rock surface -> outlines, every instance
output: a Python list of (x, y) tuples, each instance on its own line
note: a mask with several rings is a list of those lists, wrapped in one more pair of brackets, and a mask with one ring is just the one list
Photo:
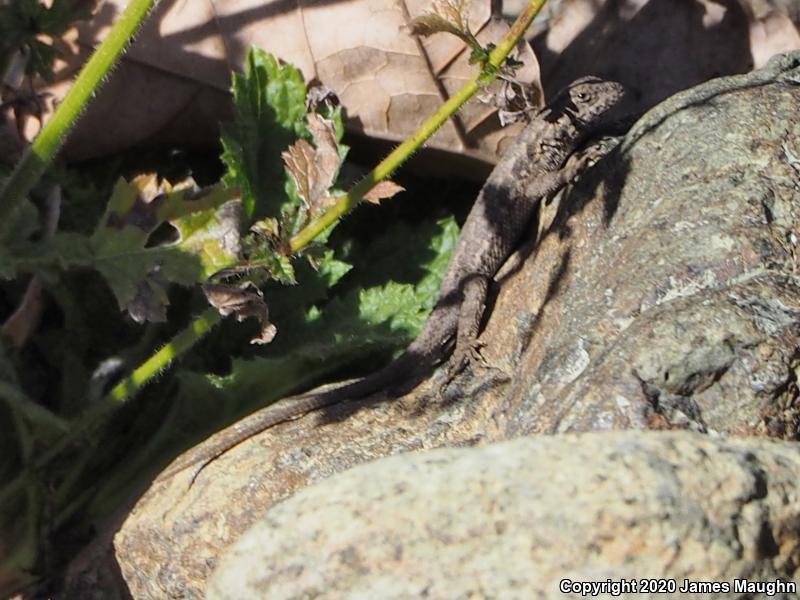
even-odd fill
[[(563, 578), (579, 582), (649, 578), (673, 579), (680, 588), (685, 580), (733, 583), (734, 579), (800, 581), (796, 568), (800, 559), (800, 454), (793, 444), (753, 439), (723, 441), (688, 432), (653, 433), (615, 432), (518, 439), (477, 449), (445, 449), (391, 457), (360, 466), (302, 491), (274, 508), (230, 549), (209, 583), (208, 600), (323, 598), (563, 598), (558, 586)], [(627, 598), (664, 598), (664, 594), (630, 593)], [(702, 594), (703, 599), (740, 597), (745, 595)]]
[[(713, 81), (670, 99), (643, 117), (618, 147), (542, 217), (540, 242), (523, 249), (500, 278), (501, 287), (482, 337), (490, 369), (466, 372), (443, 395), (435, 394), (437, 376), (394, 403), (375, 398), (349, 403), (270, 429), (213, 462), (189, 489), (190, 472), (153, 483), (114, 540), (121, 570), (135, 598), (202, 597), (207, 578), (223, 550), (279, 501), (314, 483), (377, 458), (426, 448), (482, 445), (528, 434), (620, 429), (684, 429), (725, 434), (753, 434), (796, 440), (800, 429), (797, 382), (800, 327), (797, 238), (800, 227), (800, 121), (800, 54), (774, 60), (765, 69), (747, 75)], [(671, 558), (662, 555), (665, 570)]]

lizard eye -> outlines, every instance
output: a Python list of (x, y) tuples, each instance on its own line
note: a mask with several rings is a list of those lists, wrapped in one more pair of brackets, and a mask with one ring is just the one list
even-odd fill
[(585, 92), (580, 92), (580, 91), (576, 93), (576, 98), (580, 101), (584, 102), (588, 100), (589, 99), (589, 95)]

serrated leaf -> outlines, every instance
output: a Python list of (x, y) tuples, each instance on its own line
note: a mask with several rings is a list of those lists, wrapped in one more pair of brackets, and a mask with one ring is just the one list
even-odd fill
[(266, 218), (256, 222), (250, 227), (250, 231), (271, 241), (278, 242), (280, 229), (278, 220), (274, 218)]
[[(345, 364), (363, 363), (401, 348), (412, 340), (422, 326), (438, 296), (438, 289), (458, 234), (458, 228), (453, 218), (410, 229), (402, 227), (393, 228), (392, 233), (401, 237), (412, 246), (420, 246), (410, 254), (404, 247), (404, 258), (416, 262), (415, 271), (423, 274), (416, 284), (391, 281), (363, 288), (357, 285), (326, 303), (308, 307), (310, 291), (307, 277), (302, 278), (302, 286), (278, 289), (270, 294), (270, 307), (284, 331), (291, 332), (290, 336), (278, 336), (270, 348), (272, 355), (281, 357), (264, 359), (264, 377), (261, 381), (262, 392), (267, 381), (268, 366), (280, 364), (296, 377), (294, 388), (308, 386), (325, 372), (329, 373)], [(334, 284), (351, 266), (335, 259), (331, 251), (327, 251), (320, 263), (320, 272), (329, 271), (331, 275), (329, 283)], [(392, 272), (388, 265), (397, 266), (397, 256), (391, 255), (374, 262), (385, 278), (387, 272)], [(245, 384), (233, 373), (228, 383), (236, 386)], [(363, 251), (368, 257), (379, 251), (375, 245)], [(285, 374), (275, 374), (277, 381), (284, 382)], [(303, 311), (288, 312), (299, 306), (307, 306)], [(235, 387), (237, 394), (246, 393), (243, 388)], [(317, 292), (321, 296), (325, 289), (321, 285)]]
[(273, 259), (268, 266), (268, 270), (272, 278), (281, 283), (288, 285), (296, 284), (295, 271), (290, 257), (280, 254), (274, 254)]
[(223, 160), (229, 170), (222, 180), (229, 186), (238, 186), (242, 191), (242, 199), (246, 214), (250, 219), (268, 216), (277, 217), (288, 200), (285, 190), (285, 176), (280, 154), (305, 132), (305, 106), (306, 86), (299, 72), (290, 65), (280, 65), (275, 57), (257, 48), (251, 48), (248, 55), (246, 73), (234, 75), (232, 88), (236, 112), (236, 120), (222, 127)]
[(381, 236), (367, 247), (361, 247), (355, 242), (343, 258), (352, 264), (362, 286), (369, 287), (382, 284), (389, 277), (400, 282), (415, 282), (418, 290), (424, 294), (426, 305), (432, 307), (438, 296), (438, 289), (449, 260), (450, 254), (457, 240), (459, 228), (451, 216), (437, 221), (411, 225), (406, 222), (398, 221), (384, 231)]
[(340, 279), (352, 269), (352, 265), (346, 262), (336, 259), (332, 250), (326, 250), (323, 256), (315, 265), (317, 270), (329, 288), (334, 286)]
[(333, 251), (317, 245), (316, 247), (307, 247), (302, 254), (309, 260), (305, 261), (298, 261), (294, 266), (296, 270), (296, 277), (300, 285), (292, 286), (278, 285), (271, 282), (264, 290), (270, 299), (270, 306), (272, 313), (277, 321), (282, 324), (289, 323), (286, 329), (292, 329), (291, 315), (302, 314), (315, 303), (327, 300), (330, 294), (330, 289), (340, 281), (352, 268), (350, 264), (336, 258)]
[[(165, 282), (187, 285), (205, 280), (201, 264), (195, 256), (172, 247), (145, 248), (146, 238), (137, 227), (126, 225), (121, 231), (108, 228), (100, 228), (92, 237), (93, 265), (104, 277), (116, 296), (121, 309), (127, 310), (129, 304), (136, 299), (138, 303), (142, 302), (141, 295), (147, 289), (158, 290), (157, 295), (166, 298)], [(147, 279), (147, 283), (144, 288), (141, 283)]]
[(391, 330), (402, 332), (404, 336), (410, 337), (414, 333), (420, 330), (427, 317), (427, 312), (417, 296), (414, 286), (410, 284), (402, 284), (391, 281), (384, 286), (362, 290), (359, 295), (359, 314), (365, 323), (372, 325), (386, 323)]
[(452, 216), (436, 221), (434, 225), (436, 233), (430, 239), (427, 248), (434, 256), (424, 264), (425, 275), (418, 281), (415, 288), (420, 302), (425, 306), (427, 310), (431, 310), (438, 300), (442, 280), (448, 268), (452, 252), (457, 244), (459, 233), (459, 228)]

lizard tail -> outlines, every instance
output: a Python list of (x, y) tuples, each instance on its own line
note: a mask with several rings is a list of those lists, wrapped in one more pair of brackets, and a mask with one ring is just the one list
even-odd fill
[(356, 380), (285, 398), (255, 413), (217, 434), (218, 442), (211, 439), (187, 456), (180, 458), (158, 477), (165, 480), (193, 465), (197, 465), (190, 479), (190, 487), (203, 469), (224, 453), (249, 438), (277, 424), (296, 419), (308, 413), (350, 400), (357, 400), (378, 392), (386, 391), (390, 397), (395, 397), (417, 385), (426, 374), (441, 361), (444, 347), (455, 331), (455, 311), (440, 304), (434, 310), (419, 336), (401, 356), (376, 372)]
[(419, 382), (418, 375), (425, 371), (420, 368), (420, 360), (408, 351), (375, 373), (334, 387), (326, 386), (324, 390), (308, 392), (285, 398), (259, 411), (217, 434), (224, 437), (217, 443), (210, 439), (188, 456), (179, 459), (158, 477), (164, 481), (195, 464), (189, 482), (190, 488), (202, 471), (217, 458), (242, 442), (263, 431), (280, 423), (296, 419), (311, 412), (351, 400), (357, 400), (383, 390), (388, 390), (390, 396), (395, 396)]

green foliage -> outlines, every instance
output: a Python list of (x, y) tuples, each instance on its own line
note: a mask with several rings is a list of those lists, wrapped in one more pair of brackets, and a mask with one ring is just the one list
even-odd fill
[[(221, 376), (178, 370), (181, 385), (178, 395), (189, 414), (185, 418), (195, 418), (198, 398), (222, 420), (229, 421), (294, 391), (306, 388), (345, 367), (361, 372), (377, 367), (376, 358), (386, 358), (405, 347), (416, 336), (438, 296), (438, 290), (458, 234), (458, 228), (452, 217), (413, 228), (401, 222), (392, 226), (371, 245), (348, 252), (358, 254), (359, 264), (386, 248), (408, 243), (407, 237), (413, 229), (412, 242), (407, 248), (406, 261), (398, 262), (382, 256), (375, 264), (382, 273), (353, 271), (346, 263), (328, 257), (317, 272), (305, 266), (299, 270), (300, 286), (267, 289), (271, 310), (279, 328), (275, 341), (257, 357), (233, 360), (229, 374)], [(414, 283), (400, 283), (396, 280), (406, 279), (413, 272), (415, 276)], [(374, 283), (365, 288), (361, 284), (370, 280)]]
[[(222, 128), (223, 161), (228, 169), (222, 180), (228, 187), (240, 190), (246, 224), (252, 223), (251, 232), (242, 241), (245, 268), (265, 270), (273, 280), (286, 284), (296, 284), (294, 268), (289, 257), (289, 240), (319, 210), (324, 208), (325, 199), (332, 188), (342, 159), (347, 155), (347, 147), (342, 144), (343, 127), (341, 109), (322, 106), (322, 116), (307, 112), (306, 87), (301, 74), (292, 65), (280, 65), (275, 57), (257, 48), (250, 48), (245, 74), (233, 74), (232, 89), (236, 112), (236, 119)], [(310, 197), (310, 189), (318, 182), (314, 197)]]
[(28, 57), (26, 72), (30, 75), (40, 75), (48, 81), (53, 81), (53, 62), (58, 55), (58, 50), (50, 43), (43, 41), (39, 36), (43, 34), (55, 38), (59, 37), (76, 21), (89, 17), (88, 3), (78, 0), (54, 0), (49, 8), (38, 0), (11, 0), (0, 5), (0, 65), (6, 65), (11, 54), (22, 49)]
[[(238, 259), (238, 214), (224, 205), (231, 198), (221, 186), (203, 191), (204, 202), (199, 202), (195, 190), (188, 188), (155, 195), (156, 190), (146, 188), (153, 178), (145, 178), (131, 183), (121, 180), (116, 185), (105, 214), (90, 240), (92, 260), (91, 265), (103, 274), (116, 295), (121, 308), (128, 309), (136, 321), (165, 320), (164, 309), (167, 303), (167, 285), (171, 283), (186, 285), (203, 282), (212, 274), (235, 263)], [(180, 236), (177, 242), (149, 246), (150, 236), (172, 215), (176, 215), (172, 222)], [(237, 237), (235, 241), (227, 240), (232, 235)]]
[[(0, 477), (5, 482), (14, 476), (14, 464), (28, 463), (44, 446), (66, 432), (67, 428), (65, 422), (31, 400), (23, 390), (6, 349), (0, 344), (0, 430), (3, 434), (0, 438), (0, 456), (5, 457), (0, 463)], [(36, 565), (40, 534), (40, 512), (43, 508), (40, 497), (41, 491), (35, 482), (0, 503), (0, 526), (4, 539), (14, 540), (13, 544), (4, 547), (0, 553), (0, 582), (8, 585), (7, 579), (20, 579), (19, 584), (24, 582), (23, 574)]]
[(289, 200), (281, 155), (297, 138), (307, 134), (305, 115), (306, 86), (300, 73), (290, 65), (279, 65), (275, 57), (257, 48), (252, 48), (248, 54), (245, 74), (233, 74), (232, 88), (237, 116), (236, 121), (224, 125), (222, 135), (223, 153), (222, 158), (229, 170), (222, 181), (230, 187), (239, 187), (247, 217), (254, 219), (281, 216)]

